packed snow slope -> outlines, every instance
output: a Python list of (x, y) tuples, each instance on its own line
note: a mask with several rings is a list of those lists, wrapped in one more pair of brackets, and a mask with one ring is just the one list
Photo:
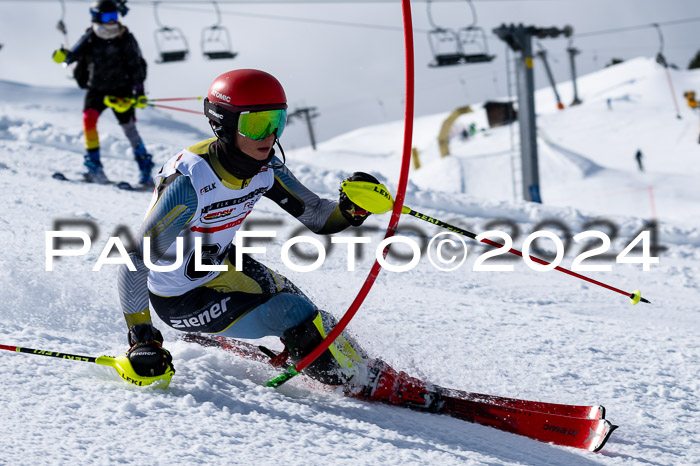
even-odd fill
[[(616, 234), (606, 258), (583, 263), (611, 266), (611, 270), (583, 274), (630, 292), (638, 288), (653, 303), (631, 306), (627, 297), (557, 272), (536, 272), (519, 260), (486, 264), (513, 264), (513, 272), (473, 271), (475, 260), (484, 250), (471, 240), (466, 262), (454, 272), (438, 271), (424, 254), (417, 266), (403, 274), (384, 270), (350, 327), (369, 352), (400, 369), (444, 386), (500, 395), (571, 404), (604, 404), (609, 420), (620, 427), (599, 454), (550, 445), (449, 418), (346, 399), (333, 392), (311, 389), (300, 375), (276, 391), (263, 385), (276, 371), (217, 350), (185, 343), (158, 319), (177, 371), (168, 390), (137, 389), (122, 382), (112, 370), (95, 365), (7, 352), (0, 354), (2, 425), (0, 464), (191, 464), (583, 464), (696, 464), (700, 455), (700, 293), (698, 279), (700, 252), (698, 115), (683, 105), (682, 91), (700, 89), (700, 72), (671, 71), (682, 118), (677, 120), (664, 70), (649, 59), (638, 59), (580, 78), (578, 85), (582, 105), (557, 111), (549, 88), (537, 94), (542, 205), (513, 200), (512, 145), (517, 146), (517, 126), (483, 130), (462, 142), (458, 132), (472, 122), (485, 129), (486, 119), (480, 105), (458, 120), (449, 158), (440, 159), (435, 138), (445, 114), (416, 119), (414, 143), (421, 153), (422, 168), (411, 172), (406, 204), (423, 213), (479, 232), (494, 228), (510, 232), (518, 248), (543, 219), (561, 239), (591, 228)], [(0, 81), (0, 320), (0, 343), (93, 356), (123, 354), (127, 347), (126, 328), (118, 305), (115, 264), (92, 271), (109, 236), (135, 235), (151, 194), (51, 179), (54, 170), (77, 178), (82, 162), (82, 91), (35, 87)], [(364, 233), (373, 239), (349, 272), (346, 250), (335, 246), (320, 269), (297, 273), (282, 264), (281, 244), (298, 233), (299, 224), (266, 199), (248, 221), (248, 229), (279, 231), (257, 258), (291, 278), (321, 307), (340, 317), (361, 288), (389, 216), (372, 216)], [(340, 181), (358, 169), (374, 173), (394, 191), (398, 177), (402, 129), (400, 122), (358, 130), (320, 144), (319, 150), (301, 149), (287, 152), (287, 163), (301, 181), (324, 197), (336, 198)], [(158, 163), (208, 135), (173, 120), (168, 113), (147, 109), (139, 112), (139, 129)], [(138, 170), (113, 115), (105, 113), (99, 123), (106, 173), (113, 179), (135, 182)], [(95, 235), (87, 255), (56, 259), (53, 272), (46, 271), (46, 233), (61, 224)], [(641, 265), (616, 263), (614, 258), (654, 216), (660, 261), (644, 272)], [(436, 227), (405, 216), (403, 236), (421, 244), (440, 231)], [(583, 245), (572, 241), (561, 265), (570, 268)], [(633, 154), (642, 149), (646, 171), (639, 172)], [(570, 84), (558, 88), (566, 103), (571, 100)], [(263, 343), (279, 349), (280, 342), (264, 338)]]

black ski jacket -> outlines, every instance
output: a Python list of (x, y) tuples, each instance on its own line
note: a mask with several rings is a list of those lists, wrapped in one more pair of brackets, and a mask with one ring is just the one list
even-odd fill
[(146, 63), (142, 56), (139, 46), (135, 38), (126, 27), (122, 25), (122, 31), (116, 38), (108, 40), (100, 39), (90, 27), (68, 54), (65, 62), (68, 64), (78, 62), (74, 71), (74, 76), (80, 87), (106, 91), (128, 88), (138, 84), (142, 84), (146, 79), (147, 69)]

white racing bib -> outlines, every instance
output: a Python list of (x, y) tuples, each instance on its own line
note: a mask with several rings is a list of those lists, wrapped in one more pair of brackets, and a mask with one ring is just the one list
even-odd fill
[[(195, 238), (202, 238), (202, 257), (200, 263), (206, 265), (220, 265), (225, 259), (225, 250), (233, 240), (243, 221), (253, 209), (254, 205), (274, 184), (274, 171), (266, 167), (251, 179), (248, 185), (240, 189), (228, 189), (216, 175), (213, 169), (206, 160), (189, 149), (185, 150), (170, 159), (156, 177), (156, 182), (178, 172), (189, 178), (197, 194), (197, 212), (181, 231), (178, 237), (183, 237), (183, 263), (178, 269), (169, 272), (149, 271), (148, 278), (148, 289), (159, 296), (178, 296), (205, 283), (218, 275), (218, 271), (195, 271)], [(154, 265), (161, 266), (172, 264), (176, 256), (176, 246), (177, 242), (173, 242), (162, 259)], [(199, 144), (197, 148), (206, 148), (209, 144)]]

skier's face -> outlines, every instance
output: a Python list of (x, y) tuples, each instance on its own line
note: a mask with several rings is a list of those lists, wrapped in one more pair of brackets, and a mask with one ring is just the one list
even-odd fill
[(271, 134), (263, 140), (254, 140), (237, 133), (236, 136), (236, 144), (241, 151), (247, 155), (257, 160), (266, 160), (268, 157), (273, 146), (275, 138), (275, 133)]

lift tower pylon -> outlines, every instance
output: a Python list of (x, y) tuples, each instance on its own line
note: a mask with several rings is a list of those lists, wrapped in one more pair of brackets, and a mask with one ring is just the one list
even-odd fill
[(522, 184), (523, 198), (528, 201), (541, 203), (537, 144), (535, 104), (534, 99), (534, 75), (533, 71), (534, 63), (532, 42), (533, 36), (540, 39), (557, 37), (562, 34), (568, 37), (573, 34), (573, 30), (569, 25), (561, 29), (555, 27), (547, 28), (540, 28), (533, 26), (503, 24), (497, 28), (493, 29), (494, 33), (519, 55), (516, 67), (518, 87), (518, 116), (520, 131), (521, 148)]

